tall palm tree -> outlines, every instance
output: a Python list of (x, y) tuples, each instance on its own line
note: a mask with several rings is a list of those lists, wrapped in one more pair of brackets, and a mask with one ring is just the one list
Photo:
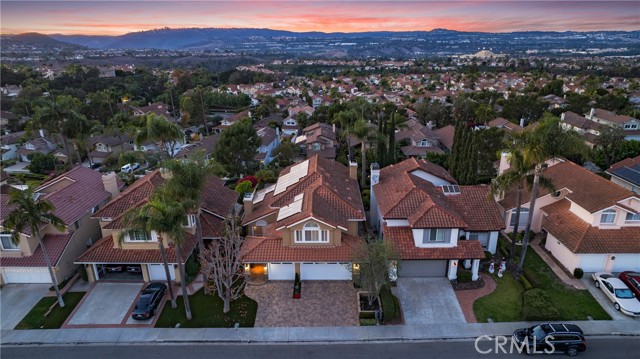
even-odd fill
[(184, 216), (181, 216), (180, 208), (177, 208), (163, 201), (158, 194), (154, 194), (151, 200), (142, 206), (130, 209), (124, 216), (124, 223), (126, 227), (119, 235), (117, 239), (121, 243), (127, 235), (132, 235), (142, 232), (146, 238), (150, 238), (152, 232), (158, 233), (158, 245), (162, 257), (172, 308), (176, 308), (177, 306), (173, 289), (163, 237), (164, 234), (171, 234), (171, 239), (173, 239), (173, 233), (175, 232), (176, 220), (178, 220), (178, 227), (182, 230), (181, 226)]
[(520, 260), (518, 266), (518, 272), (521, 273), (523, 269), (523, 265), (530, 237), (530, 231), (536, 203), (538, 191), (540, 185), (548, 186), (550, 185), (543, 175), (548, 166), (546, 161), (552, 159), (562, 156), (566, 157), (584, 154), (588, 150), (582, 138), (574, 131), (567, 131), (563, 130), (557, 117), (549, 114), (545, 114), (539, 123), (539, 125), (532, 130), (524, 132), (521, 139), (521, 148), (524, 161), (534, 167), (528, 218), (522, 245)]
[(162, 158), (165, 159), (165, 154), (169, 153), (169, 157), (173, 157), (175, 148), (179, 139), (183, 139), (184, 135), (179, 127), (162, 116), (158, 116), (152, 113), (145, 116), (142, 123), (137, 132), (135, 138), (136, 144), (139, 145), (146, 141), (154, 141), (160, 148)]
[(31, 230), (31, 235), (39, 240), (40, 247), (52, 281), (60, 307), (64, 307), (64, 302), (58, 286), (58, 282), (53, 270), (52, 264), (39, 231), (44, 223), (48, 223), (58, 230), (63, 231), (65, 227), (63, 221), (53, 213), (54, 207), (49, 201), (39, 201), (36, 199), (35, 188), (29, 185), (24, 191), (14, 190), (9, 193), (8, 207), (14, 207), (3, 222), (3, 226), (11, 230), (11, 238), (14, 244), (18, 244), (20, 240), (20, 233), (27, 229)]
[(361, 141), (361, 187), (364, 188), (366, 184), (366, 168), (367, 164), (366, 159), (366, 144), (371, 138), (372, 130), (368, 123), (364, 119), (360, 118), (354, 123), (352, 133), (357, 139)]
[(38, 125), (52, 133), (58, 133), (61, 137), (66, 155), (69, 161), (73, 162), (70, 151), (68, 142), (69, 136), (73, 137), (74, 130), (78, 124), (87, 120), (84, 116), (80, 114), (79, 109), (81, 105), (79, 100), (70, 96), (62, 95), (63, 96), (54, 97), (53, 100), (45, 102), (40, 106), (36, 108), (34, 115), (34, 120)]

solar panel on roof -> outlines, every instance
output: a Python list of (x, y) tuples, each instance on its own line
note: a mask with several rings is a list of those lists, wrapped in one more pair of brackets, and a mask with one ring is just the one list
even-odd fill
[(310, 161), (306, 160), (290, 168), (290, 172), (278, 178), (274, 192), (274, 195), (277, 195), (283, 192), (291, 185), (298, 182), (301, 178), (305, 177), (308, 173), (308, 167)]
[(301, 212), (304, 194), (302, 193), (295, 197), (293, 202), (286, 206), (279, 209), (277, 219), (277, 221), (287, 218), (293, 215)]

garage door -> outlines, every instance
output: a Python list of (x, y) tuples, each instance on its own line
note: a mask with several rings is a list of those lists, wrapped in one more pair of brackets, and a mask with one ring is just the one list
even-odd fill
[(14, 283), (44, 283), (51, 284), (51, 279), (50, 275), (48, 271), (44, 272), (10, 272), (5, 271), (3, 275), (5, 283), (9, 284)]
[(268, 272), (269, 280), (294, 280), (295, 276), (295, 268), (293, 263), (268, 263)]
[(447, 266), (447, 260), (406, 260), (401, 262), (398, 276), (402, 277), (442, 277), (446, 276)]
[[(149, 264), (148, 266), (149, 272), (149, 276), (151, 281), (166, 281), (166, 276), (165, 269), (163, 264)], [(170, 276), (172, 280), (175, 280), (175, 271), (174, 266), (170, 263), (169, 268)]]
[(301, 280), (351, 280), (351, 273), (348, 268), (346, 263), (302, 263), (301, 268)]

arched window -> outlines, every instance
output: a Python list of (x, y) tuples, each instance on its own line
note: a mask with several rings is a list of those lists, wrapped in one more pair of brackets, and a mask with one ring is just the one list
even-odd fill
[(322, 242), (329, 242), (329, 235), (327, 230), (322, 230), (318, 224), (314, 222), (309, 222), (304, 225), (302, 230), (295, 231), (295, 242), (305, 243)]
[(601, 215), (601, 219), (600, 223), (603, 224), (611, 224), (615, 223), (616, 215), (616, 211), (613, 209), (608, 209), (603, 211)]

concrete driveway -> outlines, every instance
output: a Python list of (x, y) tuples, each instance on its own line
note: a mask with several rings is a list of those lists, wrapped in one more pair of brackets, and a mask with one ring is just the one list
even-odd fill
[(142, 283), (97, 283), (93, 289), (88, 293), (73, 314), (67, 325), (118, 325), (125, 324), (128, 319), (128, 313), (135, 301), (143, 285)]
[(50, 285), (46, 284), (10, 284), (0, 289), (0, 325), (3, 330), (9, 330), (14, 328), (24, 317), (44, 296), (48, 294)]
[(635, 320), (640, 321), (640, 319), (634, 319), (633, 317), (625, 315), (621, 312), (616, 310), (612, 301), (603, 293), (602, 289), (595, 287), (593, 278), (591, 277), (592, 273), (584, 273), (583, 279), (581, 279), (591, 294), (598, 302), (606, 312), (610, 315), (613, 320), (627, 320), (631, 321)]
[(393, 291), (400, 301), (406, 325), (418, 325), (440, 323), (467, 323), (454, 291), (448, 279), (444, 278), (402, 277), (397, 279), (397, 286)]

